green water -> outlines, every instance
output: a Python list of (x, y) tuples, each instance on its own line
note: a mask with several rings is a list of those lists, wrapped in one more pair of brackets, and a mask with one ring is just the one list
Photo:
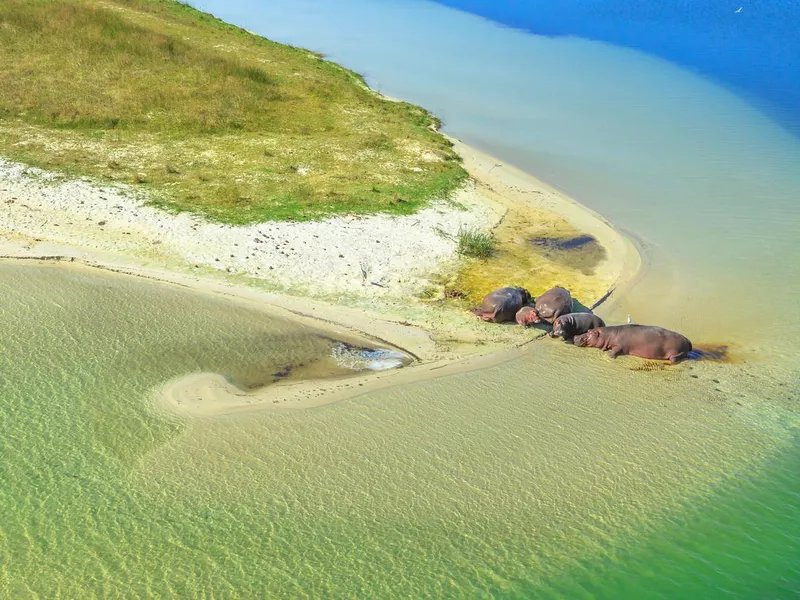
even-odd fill
[[(670, 588), (671, 566), (687, 563), (697, 573), (693, 588), (723, 597), (727, 580), (714, 581), (714, 557), (724, 560), (726, 548), (754, 539), (752, 568), (766, 548), (787, 560), (782, 581), (768, 581), (777, 598), (798, 586), (798, 573), (789, 560), (798, 543), (798, 533), (781, 524), (797, 509), (795, 421), (786, 396), (796, 393), (775, 374), (741, 365), (695, 364), (667, 371), (637, 372), (635, 362), (609, 359), (545, 341), (518, 360), (490, 369), (394, 388), (315, 410), (180, 422), (151, 409), (152, 390), (170, 378), (195, 371), (216, 371), (245, 381), (288, 361), (306, 361), (330, 349), (314, 330), (267, 317), (254, 308), (168, 286), (56, 266), (0, 265), (0, 316), (5, 338), (0, 364), (0, 456), (0, 597), (540, 597), (642, 597), (625, 573), (637, 573), (663, 583), (663, 597), (682, 597), (683, 585)], [(758, 590), (766, 575), (742, 570), (738, 589)], [(759, 510), (777, 500), (788, 508), (783, 516)], [(707, 570), (694, 569), (701, 553)]]
[(547, 582), (546, 586), (529, 590), (537, 597), (690, 598), (795, 598), (800, 596), (800, 519), (800, 459), (799, 440), (795, 440), (793, 448), (768, 463), (759, 476), (743, 479), (722, 487), (700, 510), (690, 510), (687, 516), (672, 517), (643, 542), (621, 551), (611, 559), (587, 562)]

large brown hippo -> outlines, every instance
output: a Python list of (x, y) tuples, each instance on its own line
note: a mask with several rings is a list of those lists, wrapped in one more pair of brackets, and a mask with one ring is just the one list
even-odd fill
[(513, 321), (517, 312), (521, 308), (530, 302), (531, 298), (529, 293), (526, 289), (518, 287), (504, 287), (489, 294), (484, 298), (480, 306), (471, 311), (482, 320), (498, 323), (502, 322)]
[(686, 337), (678, 333), (660, 327), (634, 324), (602, 327), (574, 337), (575, 346), (600, 348), (614, 358), (621, 354), (628, 354), (648, 359), (667, 360), (674, 364), (686, 358), (692, 349), (692, 344)]
[(559, 316), (573, 312), (573, 301), (570, 292), (566, 289), (562, 287), (555, 287), (548, 290), (536, 298), (534, 304), (534, 313), (532, 317), (532, 323), (538, 323), (547, 322), (552, 324)]
[(553, 322), (553, 328), (549, 335), (552, 337), (560, 337), (565, 341), (570, 339), (577, 335), (585, 333), (590, 330), (605, 327), (604, 321), (599, 316), (589, 313), (571, 313), (558, 316)]

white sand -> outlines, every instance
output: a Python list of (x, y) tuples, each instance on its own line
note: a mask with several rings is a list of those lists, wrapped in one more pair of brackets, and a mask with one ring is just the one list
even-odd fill
[(111, 253), (148, 259), (162, 257), (183, 263), (267, 280), (281, 286), (319, 294), (346, 292), (374, 296), (389, 294), (400, 295), (418, 292), (428, 276), (455, 257), (455, 237), (461, 227), (489, 228), (498, 222), (503, 212), (468, 185), (450, 202), (437, 202), (410, 217), (376, 216), (361, 217), (345, 216), (314, 222), (282, 222), (243, 226), (220, 225), (188, 214), (174, 215), (146, 205), (146, 196), (131, 186), (100, 186), (87, 179), (67, 180), (57, 175), (0, 159), (0, 236), (16, 235), (59, 247), (68, 246), (91, 252)]

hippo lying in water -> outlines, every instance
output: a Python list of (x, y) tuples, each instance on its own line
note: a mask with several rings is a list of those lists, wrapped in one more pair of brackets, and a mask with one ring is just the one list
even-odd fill
[(533, 309), (529, 311), (517, 318), (517, 322), (521, 325), (527, 326), (534, 323), (539, 323), (546, 322), (551, 323), (561, 315), (573, 312), (573, 301), (569, 291), (562, 287), (554, 287), (540, 295), (535, 300)]
[(514, 320), (516, 314), (522, 307), (530, 302), (531, 298), (529, 293), (526, 289), (517, 287), (505, 287), (490, 293), (483, 300), (480, 306), (472, 311), (475, 315), (484, 320), (497, 323), (510, 321)]
[(577, 335), (585, 333), (590, 330), (605, 327), (604, 321), (599, 317), (591, 313), (571, 313), (559, 316), (553, 321), (553, 328), (549, 335), (552, 337), (560, 337), (565, 341), (570, 339)]
[(608, 351), (609, 355), (614, 358), (621, 354), (628, 354), (648, 359), (667, 360), (674, 364), (686, 358), (692, 349), (692, 344), (687, 338), (680, 334), (660, 327), (634, 324), (602, 327), (574, 337), (574, 345), (582, 347), (593, 347)]

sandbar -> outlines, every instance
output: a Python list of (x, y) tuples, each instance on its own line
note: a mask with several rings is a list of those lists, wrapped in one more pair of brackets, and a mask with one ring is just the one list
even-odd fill
[(599, 215), (532, 176), (453, 139), (472, 180), (452, 199), (439, 201), (411, 216), (348, 216), (307, 223), (268, 223), (246, 226), (217, 225), (187, 214), (173, 215), (147, 205), (147, 198), (126, 186), (102, 185), (84, 178), (76, 180), (0, 160), (0, 256), (8, 260), (62, 261), (74, 268), (92, 267), (188, 287), (199, 292), (230, 296), (281, 317), (298, 320), (335, 335), (357, 335), (381, 347), (398, 349), (415, 359), (412, 367), (335, 379), (282, 382), (253, 391), (243, 391), (217, 373), (197, 373), (169, 382), (153, 393), (154, 406), (181, 415), (201, 418), (250, 411), (308, 408), (336, 402), (391, 385), (487, 367), (517, 357), (535, 337), (529, 332), (513, 326), (492, 326), (478, 322), (465, 311), (442, 302), (423, 302), (415, 295), (442, 274), (459, 270), (456, 235), (460, 227), (498, 228), (510, 209), (546, 211), (595, 239), (606, 249), (603, 261), (595, 268), (596, 292), (586, 303), (621, 294), (634, 283), (643, 262), (634, 243)]

